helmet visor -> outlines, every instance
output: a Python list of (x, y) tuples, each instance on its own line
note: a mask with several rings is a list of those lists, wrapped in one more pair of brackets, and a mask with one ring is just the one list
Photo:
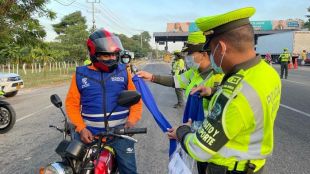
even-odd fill
[(101, 53), (99, 52), (108, 53), (116, 53), (121, 51), (124, 50), (120, 40), (119, 38), (115, 36), (110, 36), (112, 37), (99, 38), (93, 41), (96, 46), (96, 53)]

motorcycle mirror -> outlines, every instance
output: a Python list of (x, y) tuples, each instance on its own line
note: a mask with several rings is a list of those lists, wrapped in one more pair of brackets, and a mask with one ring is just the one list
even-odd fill
[(54, 106), (58, 108), (61, 108), (62, 106), (62, 102), (60, 98), (57, 94), (54, 94), (50, 96), (50, 99)]
[(128, 107), (133, 105), (137, 103), (138, 103), (141, 98), (140, 92), (139, 94), (137, 91), (133, 91), (125, 90), (123, 91), (119, 94), (118, 99), (117, 101), (118, 105), (125, 107)]

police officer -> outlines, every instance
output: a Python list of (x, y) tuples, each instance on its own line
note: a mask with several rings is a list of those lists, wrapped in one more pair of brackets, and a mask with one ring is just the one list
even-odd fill
[(83, 64), (86, 65), (90, 65), (92, 63), (90, 59), (88, 58), (84, 60)]
[(254, 48), (254, 32), (248, 18), (255, 13), (255, 8), (249, 7), (222, 14), (208, 17), (199, 18), (195, 21), (199, 29), (203, 31), (207, 38), (207, 42), (204, 48), (211, 48), (211, 64), (215, 71), (225, 73), (223, 80), (217, 91), (213, 93), (211, 89), (206, 87), (200, 86), (193, 90), (192, 92), (200, 91), (202, 96), (207, 96), (211, 97), (207, 115), (202, 125), (197, 131), (193, 133), (190, 128), (189, 123), (181, 126), (176, 129), (170, 129), (168, 135), (170, 139), (176, 139), (180, 142), (183, 149), (194, 159), (201, 162), (209, 162), (203, 169), (200, 168), (199, 173), (218, 174), (236, 173), (240, 174), (247, 173), (260, 173), (265, 164), (267, 156), (270, 155), (273, 149), (273, 131), (274, 121), (279, 108), (281, 92), (281, 81), (276, 71), (257, 55)]
[[(182, 56), (180, 51), (179, 50), (175, 50), (177, 51), (174, 51), (175, 60), (174, 61), (172, 64), (172, 75), (177, 75), (182, 74), (185, 70), (185, 64)], [(175, 92), (177, 97), (178, 102), (174, 106), (174, 108), (180, 108), (184, 106), (183, 93), (183, 89), (179, 88), (175, 88)]]
[(179, 50), (175, 50), (177, 51), (174, 51), (174, 54), (175, 58), (173, 63), (172, 64), (172, 74), (175, 75), (182, 74), (185, 70), (185, 64), (183, 59), (184, 57), (182, 56), (180, 51)]
[[(186, 54), (185, 59), (187, 65), (189, 69), (183, 73), (178, 75), (172, 76), (167, 76), (152, 74), (148, 72), (144, 71), (138, 71), (137, 75), (145, 79), (153, 82), (159, 84), (170, 87), (181, 88), (185, 90), (185, 97), (187, 98), (192, 88), (197, 86), (202, 85), (208, 86), (213, 88), (220, 84), (223, 74), (217, 74), (212, 70), (207, 52), (202, 51), (203, 47), (205, 43), (205, 37), (201, 31), (197, 32), (193, 32), (189, 34), (188, 39), (185, 45), (182, 50), (183, 53)], [(202, 104), (207, 108), (208, 100), (204, 99)]]
[(305, 50), (303, 50), (301, 54), (302, 64), (303, 65), (304, 65), (307, 58), (307, 51)]
[(288, 73), (288, 64), (291, 59), (292, 59), (290, 53), (289, 53), (287, 48), (284, 48), (284, 52), (280, 54), (279, 59), (279, 60), (281, 64), (281, 78), (282, 80), (283, 76), (285, 70), (285, 79), (287, 79)]

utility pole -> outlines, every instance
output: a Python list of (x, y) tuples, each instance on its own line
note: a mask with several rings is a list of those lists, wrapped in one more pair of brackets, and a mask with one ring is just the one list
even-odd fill
[(141, 42), (140, 44), (142, 49), (143, 44), (142, 46), (142, 32), (140, 35), (141, 40), (140, 38)]
[(158, 42), (155, 42), (156, 46), (156, 59), (158, 59)]
[(87, 3), (91, 3), (92, 5), (92, 10), (88, 12), (91, 12), (92, 14), (92, 20), (93, 24), (91, 32), (92, 31), (93, 33), (96, 29), (95, 23), (95, 19), (94, 15), (95, 13), (99, 13), (101, 11), (95, 11), (95, 7), (94, 4), (96, 3), (100, 3), (100, 0), (87, 0)]

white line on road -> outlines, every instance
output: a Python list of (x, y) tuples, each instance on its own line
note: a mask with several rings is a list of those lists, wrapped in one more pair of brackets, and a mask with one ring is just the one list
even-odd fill
[(310, 86), (309, 84), (307, 84), (295, 81), (285, 79), (284, 81), (288, 81), (289, 82), (303, 85), (308, 86)]
[(279, 105), (285, 108), (296, 112), (306, 116), (310, 118), (310, 114), (307, 113), (296, 109), (286, 105), (282, 104)]
[(49, 105), (45, 107), (38, 111), (27, 115), (23, 117), (16, 120), (16, 122), (18, 122), (30, 117), (35, 115), (36, 114), (41, 112), (46, 109), (50, 108), (50, 107), (54, 105)]

